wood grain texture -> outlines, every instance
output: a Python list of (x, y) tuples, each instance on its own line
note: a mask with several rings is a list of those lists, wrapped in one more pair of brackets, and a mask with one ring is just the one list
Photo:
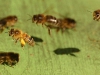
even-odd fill
[[(100, 71), (99, 73), (100, 67), (100, 44), (89, 40), (88, 37), (99, 40), (100, 26), (100, 22), (94, 21), (91, 13), (86, 10), (88, 10), (92, 12), (95, 10), (100, 8), (100, 0), (73, 0), (26, 0), (6, 0), (4, 1), (0, 1), (0, 18), (10, 15), (17, 15), (19, 20), (15, 27), (16, 28), (18, 28), (31, 35), (34, 36), (41, 38), (45, 42), (41, 43), (41, 42), (37, 45), (33, 47), (26, 45), (24, 49), (20, 47), (20, 43), (14, 44), (14, 42), (11, 37), (7, 36), (9, 35), (4, 32), (8, 31), (7, 29), (1, 34), (0, 39), (0, 51), (5, 51), (10, 52), (8, 51), (16, 52), (20, 54), (20, 60), (18, 64), (13, 68), (6, 66), (4, 66), (0, 65), (0, 75), (100, 75)], [(61, 32), (57, 33), (53, 29), (51, 32), (52, 36), (49, 36), (48, 33), (47, 28), (44, 26), (43, 28), (41, 25), (37, 25), (30, 20), (28, 22), (27, 20), (33, 17), (28, 16), (27, 14), (32, 15), (32, 16), (36, 14), (43, 13), (50, 7), (53, 7), (45, 14), (50, 14), (56, 17), (62, 18), (63, 17), (53, 12), (56, 12), (64, 16), (65, 17), (69, 17), (74, 18), (77, 22), (76, 31), (72, 30), (66, 31), (63, 35)], [(80, 49), (80, 52), (76, 53), (73, 53), (77, 56), (75, 57), (74, 57), (69, 54), (59, 55), (57, 55), (53, 52), (58, 48), (76, 48)]]

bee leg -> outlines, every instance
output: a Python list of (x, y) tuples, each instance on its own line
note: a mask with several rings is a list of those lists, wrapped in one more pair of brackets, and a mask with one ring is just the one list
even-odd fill
[(16, 44), (19, 39), (18, 37), (15, 41)]
[(100, 14), (97, 18), (97, 20), (98, 22), (100, 18)]
[(49, 35), (51, 35), (51, 32), (49, 27), (48, 30)]
[(0, 59), (0, 63), (1, 65), (4, 61)]
[(62, 34), (65, 30), (65, 28), (62, 28)]
[(93, 20), (95, 20), (95, 17), (93, 17)]
[(0, 29), (0, 33), (2, 33), (4, 30), (5, 29)]
[(100, 18), (100, 16), (98, 19), (99, 22)]
[(9, 29), (9, 27), (6, 27), (6, 29)]
[(98, 21), (99, 21), (99, 18), (95, 19)]
[(42, 23), (42, 28), (44, 24), (45, 23)]
[(4, 31), (5, 27), (0, 27), (0, 33), (2, 33)]
[(61, 28), (57, 28), (56, 32), (58, 32), (60, 29)]
[(45, 25), (46, 27), (46, 25), (43, 21), (42, 26)]
[(46, 24), (44, 25), (48, 28), (48, 32), (50, 36), (51, 34), (51, 30), (50, 32), (51, 27), (48, 26), (50, 25), (46, 25)]
[(38, 21), (36, 23), (38, 26)]
[(17, 43), (17, 40), (15, 40), (15, 43)]

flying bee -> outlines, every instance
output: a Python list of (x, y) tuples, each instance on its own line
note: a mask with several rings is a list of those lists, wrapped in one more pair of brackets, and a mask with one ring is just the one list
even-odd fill
[(0, 64), (5, 65), (12, 66), (19, 62), (19, 54), (18, 53), (10, 52), (0, 52)]
[(15, 24), (18, 20), (17, 16), (13, 15), (9, 16), (8, 16), (4, 18), (0, 19), (0, 30), (2, 33), (4, 29), (7, 28), (8, 28), (15, 25)]
[(25, 46), (25, 43), (27, 43), (31, 46), (34, 46), (35, 45), (35, 41), (34, 40), (31, 36), (26, 33), (22, 32), (21, 30), (15, 29), (11, 29), (9, 32), (9, 36), (13, 36), (12, 37), (15, 41), (16, 44), (18, 40), (21, 42), (21, 47)]
[(100, 9), (96, 10), (93, 12), (93, 19), (97, 21), (99, 21), (100, 17)]

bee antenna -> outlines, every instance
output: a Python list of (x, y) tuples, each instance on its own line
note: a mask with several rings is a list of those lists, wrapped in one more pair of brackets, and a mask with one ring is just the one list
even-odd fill
[(86, 10), (91, 13), (93, 12), (88, 10)]
[(29, 14), (26, 15), (30, 15), (28, 16), (33, 17)]
[(27, 21), (28, 21), (32, 19), (28, 19)]
[[(29, 14), (26, 15), (28, 15), (32, 18), (33, 17)], [(32, 19), (28, 19), (27, 21), (31, 20)]]
[(9, 32), (4, 32), (7, 33)]

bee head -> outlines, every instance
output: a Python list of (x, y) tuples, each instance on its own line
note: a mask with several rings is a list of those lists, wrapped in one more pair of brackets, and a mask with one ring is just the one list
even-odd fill
[(13, 15), (15, 16), (8, 16), (7, 19), (8, 20), (12, 21), (17, 22), (18, 20), (17, 16)]
[(11, 29), (9, 32), (9, 36), (13, 35), (14, 33), (14, 29)]
[(37, 21), (38, 17), (38, 15), (33, 15), (32, 21), (34, 24), (34, 21)]
[(14, 58), (18, 63), (19, 61), (19, 54), (17, 53), (15, 55), (14, 53)]
[(37, 21), (37, 22), (41, 22), (43, 20), (44, 16), (41, 14), (37, 14), (39, 15), (34, 15), (32, 19), (32, 22)]
[(19, 21), (18, 20), (17, 16), (14, 16), (12, 17), (15, 22)]
[(100, 9), (99, 9), (93, 12), (93, 17), (94, 21), (96, 18), (98, 20), (100, 16)]

